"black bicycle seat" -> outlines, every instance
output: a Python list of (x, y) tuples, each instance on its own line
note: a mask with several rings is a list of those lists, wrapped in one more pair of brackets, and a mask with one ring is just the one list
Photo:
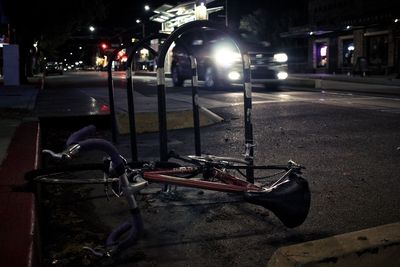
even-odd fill
[(310, 206), (311, 195), (307, 181), (303, 178), (296, 175), (291, 175), (288, 180), (273, 188), (269, 191), (258, 192), (258, 191), (245, 192), (244, 197), (247, 202), (265, 207), (274, 213), (282, 222), (286, 227), (293, 228), (299, 226), (304, 222), (308, 214)]

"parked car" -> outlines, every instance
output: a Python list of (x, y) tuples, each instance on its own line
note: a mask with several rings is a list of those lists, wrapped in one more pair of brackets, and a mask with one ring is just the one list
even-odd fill
[(47, 61), (45, 67), (45, 75), (52, 74), (56, 74), (63, 75), (63, 64), (61, 62), (51, 61)]
[[(210, 29), (206, 29), (201, 31), (191, 31), (182, 35), (175, 41), (175, 45), (172, 50), (172, 55), (171, 74), (174, 86), (182, 86), (185, 80), (192, 77), (191, 71), (190, 54), (196, 58), (198, 66), (198, 74), (199, 80), (203, 80), (206, 87), (219, 87), (237, 83), (242, 83), (243, 77), (243, 69), (241, 56), (233, 40), (228, 36), (216, 30)], [(247, 32), (241, 32), (241, 41), (248, 49), (251, 60), (251, 77), (253, 83), (274, 84), (288, 77), (287, 70), (287, 62), (288, 58), (286, 54), (281, 52), (276, 52), (264, 42), (252, 41)]]

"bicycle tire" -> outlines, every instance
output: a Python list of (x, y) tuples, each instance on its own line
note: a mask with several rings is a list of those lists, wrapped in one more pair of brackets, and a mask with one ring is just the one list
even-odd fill
[(25, 179), (31, 182), (47, 183), (58, 184), (101, 184), (110, 183), (118, 181), (118, 178), (109, 178), (105, 180), (104, 178), (81, 178), (88, 175), (83, 172), (104, 171), (105, 167), (104, 164), (98, 163), (88, 163), (86, 164), (79, 164), (59, 166), (48, 168), (43, 169), (39, 169), (31, 171), (26, 174)]

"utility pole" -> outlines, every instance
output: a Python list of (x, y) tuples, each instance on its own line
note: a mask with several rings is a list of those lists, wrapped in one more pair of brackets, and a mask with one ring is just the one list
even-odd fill
[(227, 28), (228, 26), (228, 0), (225, 0), (225, 22)]

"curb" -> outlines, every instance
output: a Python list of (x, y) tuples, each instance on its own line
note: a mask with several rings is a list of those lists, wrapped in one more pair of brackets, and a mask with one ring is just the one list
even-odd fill
[(268, 263), (267, 267), (276, 267), (327, 266), (338, 266), (367, 267), (371, 266), (390, 267), (400, 266), (400, 223), (394, 223), (376, 227), (317, 240), (279, 248), (273, 255)]
[[(193, 117), (192, 110), (184, 110), (182, 111), (171, 111), (167, 112), (167, 124), (168, 130), (191, 128), (193, 127)], [(159, 131), (158, 118), (158, 113), (154, 112), (141, 112), (141, 113), (135, 113), (136, 133), (144, 133), (157, 132)], [(222, 122), (224, 119), (211, 111), (205, 108), (201, 107), (199, 110), (200, 120), (200, 127)], [(117, 124), (118, 130), (120, 134), (129, 134), (129, 118), (127, 113), (118, 113), (117, 116)]]
[(377, 94), (400, 95), (400, 84), (393, 84), (381, 83), (373, 82), (369, 83), (366, 81), (361, 82), (357, 81), (351, 81), (339, 80), (324, 78), (304, 78), (292, 77), (282, 82), (282, 85), (296, 87), (305, 88), (309, 90), (319, 91), (322, 90), (345, 91), (350, 92), (359, 92)]
[(18, 192), (14, 190), (25, 185), (25, 181), (24, 177), (27, 172), (38, 167), (37, 152), (39, 145), (39, 123), (30, 121), (21, 123), (17, 128), (7, 150), (8, 153), (0, 168), (0, 216), (2, 220), (0, 231), (0, 266), (39, 266), (40, 261), (38, 243), (38, 229), (35, 204), (35, 198), (33, 193), (25, 192)]
[(305, 79), (292, 77), (282, 81), (281, 84), (287, 86), (305, 87), (315, 88), (315, 84), (316, 84), (315, 80), (311, 79)]

